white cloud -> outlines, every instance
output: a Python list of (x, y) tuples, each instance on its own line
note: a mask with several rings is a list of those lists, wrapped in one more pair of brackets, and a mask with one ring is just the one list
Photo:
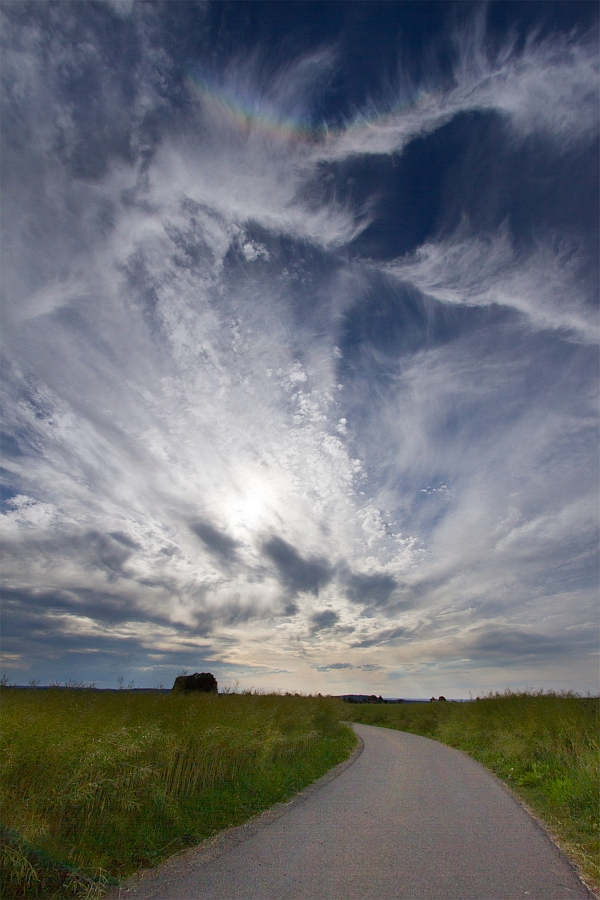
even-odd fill
[(513, 308), (524, 314), (536, 328), (560, 329), (572, 333), (575, 339), (593, 342), (598, 341), (598, 318), (592, 287), (582, 275), (582, 258), (577, 248), (567, 245), (553, 247), (541, 242), (529, 253), (515, 251), (506, 228), (488, 238), (469, 235), (466, 227), (447, 240), (426, 242), (412, 256), (389, 264), (387, 270), (418, 287), (425, 293), (447, 303), (477, 306), (496, 304)]
[[(560, 142), (561, 148), (578, 141), (592, 142), (597, 132), (598, 120), (598, 64), (595, 38), (566, 40), (563, 36), (544, 40), (529, 40), (521, 51), (509, 42), (494, 53), (487, 45), (481, 15), (474, 14), (475, 26), (456, 31), (454, 37), (457, 59), (453, 69), (453, 85), (448, 89), (438, 73), (431, 71), (428, 84), (416, 88), (400, 74), (397, 107), (391, 102), (391, 111), (372, 110), (366, 113), (362, 112), (341, 132), (331, 135), (324, 145), (315, 151), (315, 157), (326, 159), (342, 159), (352, 155), (398, 153), (414, 138), (432, 133), (461, 112), (495, 111), (504, 116), (518, 138), (522, 139), (534, 133)], [(415, 98), (407, 104), (406, 97)]]
[[(46, 602), (51, 628), (65, 640), (137, 642), (142, 652), (208, 654), (224, 663), (289, 677), (286, 687), (324, 688), (319, 669), (356, 671), (373, 687), (400, 671), (411, 694), (429, 693), (427, 667), (472, 659), (471, 644), (495, 628), (502, 632), (507, 656), (521, 650), (520, 633), (530, 635), (538, 651), (561, 653), (557, 634), (589, 618), (590, 592), (568, 586), (575, 570), (588, 572), (596, 516), (590, 504), (595, 413), (586, 353), (596, 334), (580, 258), (566, 244), (542, 238), (528, 255), (515, 252), (505, 231), (487, 239), (461, 230), (451, 238), (427, 241), (412, 257), (394, 261), (386, 270), (451, 308), (507, 306), (526, 316), (503, 328), (467, 323), (459, 336), (387, 357), (362, 336), (347, 340), (347, 313), (365, 300), (370, 272), (344, 257), (344, 248), (367, 224), (360, 214), (337, 201), (308, 204), (302, 192), (321, 159), (399, 150), (412, 136), (436, 129), (463, 109), (496, 109), (504, 113), (517, 132), (586, 141), (594, 125), (589, 110), (595, 56), (586, 43), (531, 43), (492, 62), (464, 37), (453, 88), (443, 93), (432, 89), (411, 107), (378, 122), (360, 120), (316, 146), (270, 132), (265, 123), (287, 105), (299, 115), (336, 60), (329, 50), (308, 55), (264, 85), (257, 60), (228, 75), (232, 92), (250, 83), (262, 121), (240, 129), (228, 105), (199, 94), (188, 118), (148, 152), (145, 114), (165, 109), (161, 83), (171, 70), (151, 40), (144, 9), (124, 3), (116, 11), (133, 19), (141, 44), (136, 99), (128, 106), (119, 79), (102, 64), (101, 44), (74, 42), (54, 28), (48, 55), (39, 24), (6, 30), (8, 93), (29, 132), (7, 199), (8, 261), (4, 276), (5, 426), (18, 451), (3, 459), (7, 481), (5, 586), (18, 597), (22, 616)], [(109, 154), (91, 175), (77, 169), (84, 134), (62, 93), (64, 67), (99, 72), (98, 102), (114, 134), (127, 134), (127, 151)], [(545, 623), (539, 641), (533, 626), (542, 613), (558, 617)], [(281, 557), (267, 556), (265, 543), (279, 538)], [(353, 598), (347, 584), (352, 575), (362, 586)]]

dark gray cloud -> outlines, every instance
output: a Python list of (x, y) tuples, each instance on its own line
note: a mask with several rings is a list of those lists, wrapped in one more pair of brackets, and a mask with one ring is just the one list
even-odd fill
[[(9, 634), (15, 636), (21, 634), (26, 645), (34, 629), (42, 636), (57, 616), (73, 616), (73, 624), (79, 616), (84, 615), (101, 626), (107, 628), (134, 621), (140, 622), (147, 621), (162, 626), (171, 626), (167, 610), (162, 612), (158, 609), (148, 611), (139, 599), (126, 594), (114, 594), (104, 591), (81, 587), (69, 590), (39, 590), (28, 588), (17, 589), (5, 588), (2, 595), (3, 603), (3, 633), (6, 638)], [(24, 627), (25, 622), (31, 623), (28, 627)]]
[(124, 576), (124, 566), (131, 556), (134, 548), (130, 540), (124, 541), (121, 536), (117, 537), (92, 531), (79, 538), (73, 538), (68, 547), (73, 555), (84, 556), (90, 564), (109, 572), (111, 577)]
[(55, 562), (62, 561), (65, 565), (70, 559), (83, 568), (100, 570), (110, 582), (120, 578), (130, 579), (132, 575), (127, 566), (128, 561), (132, 558), (139, 547), (129, 536), (123, 533), (103, 533), (93, 530), (77, 534), (62, 534), (38, 536), (27, 536), (19, 543), (6, 542), (3, 547), (3, 554), (5, 561), (11, 560), (22, 564), (27, 559), (43, 559)]
[(346, 669), (352, 669), (355, 667), (350, 663), (334, 663), (326, 665), (316, 666), (317, 671), (341, 670)]
[(384, 668), (375, 664), (353, 665), (350, 663), (334, 663), (330, 664), (315, 666), (315, 670), (324, 672), (329, 671), (352, 669), (367, 672), (381, 671)]
[(360, 574), (348, 573), (344, 581), (349, 598), (353, 601), (359, 603), (377, 605), (386, 604), (398, 586), (396, 579), (386, 573), (366, 574)]
[(263, 544), (263, 550), (267, 557), (275, 563), (282, 584), (294, 593), (307, 592), (318, 595), (320, 590), (331, 581), (334, 571), (325, 559), (316, 557), (305, 558), (291, 545), (279, 537), (274, 536)]
[(339, 614), (333, 610), (327, 609), (315, 612), (310, 616), (311, 632), (314, 633), (333, 628), (339, 620)]
[(230, 563), (236, 560), (239, 543), (223, 532), (206, 522), (197, 521), (190, 526), (191, 530), (199, 537), (208, 549), (226, 563)]
[[(568, 640), (564, 637), (552, 637), (529, 630), (519, 630), (507, 628), (499, 628), (486, 630), (466, 644), (467, 651), (475, 657), (487, 659), (501, 660), (505, 664), (533, 658), (553, 658), (573, 653), (573, 640)], [(584, 639), (590, 650), (593, 649), (595, 641), (587, 634)]]

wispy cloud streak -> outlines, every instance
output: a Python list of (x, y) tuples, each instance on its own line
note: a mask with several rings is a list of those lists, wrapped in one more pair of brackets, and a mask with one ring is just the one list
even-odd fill
[(416, 286), (425, 293), (443, 302), (476, 306), (496, 304), (514, 309), (525, 315), (533, 327), (563, 330), (577, 340), (594, 343), (598, 342), (598, 316), (596, 286), (586, 276), (578, 246), (541, 244), (529, 252), (516, 250), (506, 229), (502, 229), (491, 237), (471, 236), (465, 228), (463, 233), (459, 230), (451, 239), (424, 243), (412, 257), (389, 264), (387, 270)]

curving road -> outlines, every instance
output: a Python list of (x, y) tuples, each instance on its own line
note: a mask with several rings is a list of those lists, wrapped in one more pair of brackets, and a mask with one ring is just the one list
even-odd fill
[(354, 728), (364, 743), (364, 751), (293, 801), (182, 856), (122, 888), (118, 896), (139, 900), (382, 900), (515, 900), (519, 898), (562, 900), (593, 897), (556, 846), (496, 778), (467, 755), (426, 738), (387, 729), (358, 725)]

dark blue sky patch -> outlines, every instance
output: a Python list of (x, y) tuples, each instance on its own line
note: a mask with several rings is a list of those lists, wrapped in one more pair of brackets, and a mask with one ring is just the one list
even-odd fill
[[(366, 4), (326, 2), (286, 3), (236, 2), (214, 4), (210, 6), (209, 57), (211, 69), (218, 72), (227, 66), (235, 55), (252, 55), (260, 45), (260, 72), (265, 80), (304, 54), (313, 53), (331, 45), (339, 51), (335, 70), (319, 84), (320, 91), (313, 100), (312, 113), (308, 118), (317, 126), (325, 120), (329, 125), (340, 124), (367, 101), (389, 101), (390, 89), (396, 78), (400, 61), (409, 67), (415, 78), (422, 74), (422, 49), (424, 44), (439, 34), (448, 20), (448, 11), (443, 4), (424, 2), (417, 8), (411, 3), (387, 3), (373, 2)], [(400, 57), (399, 48), (402, 42), (410, 50)]]
[(449, 161), (439, 199), (437, 226), (442, 235), (451, 234), (462, 225), (477, 234), (492, 234), (503, 225), (507, 226), (516, 250), (530, 250), (544, 233), (569, 235), (574, 246), (584, 243), (591, 253), (598, 244), (598, 140), (558, 152), (552, 136), (536, 135), (520, 141), (502, 116), (489, 113), (459, 117), (427, 141), (446, 142), (445, 132), (459, 128), (459, 119), (470, 124), (464, 128), (462, 149)]
[(521, 50), (534, 29), (539, 39), (553, 36), (558, 32), (567, 32), (573, 29), (584, 31), (597, 31), (598, 11), (594, 0), (569, 0), (568, 4), (560, 0), (510, 0), (496, 0), (487, 5), (487, 21), (491, 35), (500, 38), (511, 32), (518, 36), (517, 48)]
[(442, 223), (443, 202), (452, 168), (458, 167), (473, 145), (481, 143), (481, 134), (490, 131), (496, 117), (491, 113), (462, 113), (427, 137), (415, 138), (401, 154), (382, 157), (368, 157), (347, 163), (344, 171), (339, 173), (335, 184), (342, 196), (347, 192), (352, 203), (359, 209), (366, 206), (370, 197), (374, 198), (374, 220), (350, 246), (350, 253), (359, 257), (388, 260), (411, 252), (437, 232)]
[(13, 485), (11, 477), (4, 469), (0, 469), (0, 500), (4, 512), (7, 508), (7, 506), (12, 506), (8, 502), (20, 493)]
[(365, 270), (366, 285), (354, 304), (349, 307), (342, 320), (338, 342), (343, 354), (339, 364), (341, 371), (348, 375), (356, 366), (362, 354), (364, 361), (370, 360), (373, 352), (383, 365), (406, 355), (460, 338), (471, 332), (484, 334), (494, 327), (514, 318), (514, 314), (496, 307), (476, 308), (441, 303), (425, 296), (408, 283), (403, 283), (396, 278), (376, 271)]

